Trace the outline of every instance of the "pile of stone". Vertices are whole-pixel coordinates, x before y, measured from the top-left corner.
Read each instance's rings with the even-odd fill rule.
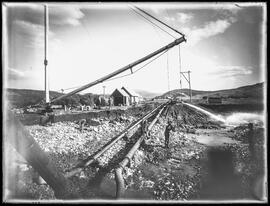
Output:
[[[38,125],[26,126],[27,129],[37,142],[43,150],[49,154],[59,164],[60,164],[66,169],[71,166],[70,162],[76,161],[76,159],[85,159],[93,154],[104,145],[123,130],[127,127],[128,123],[124,122],[121,123],[117,122],[114,124],[109,123],[109,120],[92,119],[91,121],[88,121],[88,125],[85,126],[85,130],[81,131],[80,129],[80,125],[74,122],[60,122],[54,123],[50,126],[42,126]],[[93,122],[98,123],[100,124],[96,124],[95,123],[93,127]]]

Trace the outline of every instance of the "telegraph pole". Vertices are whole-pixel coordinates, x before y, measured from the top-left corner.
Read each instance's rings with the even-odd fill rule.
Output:
[[[190,75],[190,71],[188,71],[189,87],[190,101],[191,103],[192,101],[192,95],[191,84]]]
[[[106,86],[103,86],[103,95],[105,101],[105,90]]]
[[[187,71],[185,72],[180,72],[180,76],[181,74],[186,80],[189,84],[189,90],[190,102],[192,102],[192,95],[191,84],[190,75],[191,71]],[[188,79],[185,75],[186,72],[188,75]],[[181,78],[180,81],[181,83]]]
[[[180,48],[180,44],[179,46],[179,65],[180,79],[180,99],[182,102],[182,86],[181,73],[181,57]]]
[[[45,99],[46,103],[50,103],[49,94],[49,78],[47,64],[48,66],[48,26],[49,22],[48,13],[48,6],[46,5],[44,5],[44,19],[45,35],[45,47],[44,45],[45,51],[44,67],[45,73]]]

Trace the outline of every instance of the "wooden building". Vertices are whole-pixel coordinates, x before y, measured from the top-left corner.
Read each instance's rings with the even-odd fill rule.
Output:
[[[115,89],[113,93],[112,92],[111,96],[113,100],[113,104],[116,106],[124,105],[126,106],[130,105],[130,98],[129,94],[126,93],[125,90],[121,89],[117,89],[119,88]]]
[[[120,88],[123,90],[129,95],[130,99],[130,105],[139,103],[142,99],[141,95],[138,94],[132,90],[128,88],[124,87]]]

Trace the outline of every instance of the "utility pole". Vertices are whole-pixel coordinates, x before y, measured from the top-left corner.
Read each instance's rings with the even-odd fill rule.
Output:
[[[192,95],[191,84],[190,75],[191,71],[187,71],[185,72],[180,72],[180,76],[181,74],[186,80],[189,84],[189,90],[190,102],[192,102]],[[188,73],[188,79],[185,75],[185,73]],[[180,85],[181,83],[181,77],[180,79]]]
[[[46,103],[50,103],[49,94],[49,78],[47,64],[48,66],[48,26],[49,22],[48,13],[48,6],[46,5],[44,5],[44,19],[45,35],[45,47],[44,45],[45,51],[44,67],[45,73],[45,99]]]
[[[105,90],[106,86],[103,86],[103,95],[105,101]]]
[[[178,49],[179,53],[179,65],[180,79],[180,99],[182,102],[182,86],[181,73],[181,57],[180,48],[180,44],[179,47],[179,51]]]
[[[190,98],[190,102],[192,102],[192,93],[191,86],[190,73],[192,71],[188,71],[189,85],[189,90]]]

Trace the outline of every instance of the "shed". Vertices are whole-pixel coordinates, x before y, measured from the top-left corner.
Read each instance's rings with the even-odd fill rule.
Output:
[[[138,94],[132,90],[126,87],[122,87],[121,89],[123,90],[129,95],[130,99],[130,104],[136,103],[135,104],[139,102],[139,100],[140,102],[142,98],[141,95]]]
[[[130,105],[130,98],[129,94],[126,93],[125,90],[117,88],[118,89],[115,89],[113,93],[112,92],[111,96],[113,100],[113,102],[115,106],[124,105]]]

